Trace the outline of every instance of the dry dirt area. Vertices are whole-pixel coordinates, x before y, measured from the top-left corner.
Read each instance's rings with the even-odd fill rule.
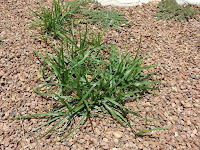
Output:
[[[164,130],[147,133],[142,136],[136,136],[131,132],[129,128],[125,129],[119,125],[111,118],[93,118],[94,132],[93,134],[89,122],[63,142],[55,142],[54,136],[49,136],[35,142],[33,140],[49,127],[45,128],[41,131],[29,134],[27,132],[36,127],[45,121],[44,119],[9,120],[13,117],[26,114],[30,114],[49,111],[52,107],[54,102],[41,97],[32,91],[33,87],[38,84],[37,73],[36,73],[40,66],[39,61],[33,51],[50,48],[45,43],[41,42],[30,36],[36,32],[26,27],[35,19],[30,14],[28,7],[36,9],[38,6],[35,0],[0,0],[0,37],[5,37],[4,41],[0,43],[0,149],[4,150],[15,149],[70,149],[74,150],[89,149],[110,149],[114,150],[147,149],[159,150],[184,149],[198,150],[200,146],[200,53],[200,23],[195,20],[190,20],[190,22],[166,21],[157,21],[153,16],[156,10],[156,4],[148,4],[141,6],[126,8],[119,8],[119,11],[124,12],[129,20],[133,23],[133,27],[123,27],[120,32],[110,29],[106,34],[103,42],[115,43],[123,50],[126,46],[129,52],[134,54],[138,46],[140,37],[142,34],[142,47],[140,51],[142,55],[150,54],[145,61],[146,64],[157,64],[158,67],[151,69],[156,73],[155,78],[163,81],[159,85],[160,89],[156,95],[149,94],[142,98],[142,103],[135,101],[126,104],[127,107],[134,109],[140,109],[142,114],[148,114],[149,117],[163,120],[161,121],[147,121],[147,127],[174,127],[169,130]],[[145,121],[130,116],[133,126],[138,130],[145,129]]]

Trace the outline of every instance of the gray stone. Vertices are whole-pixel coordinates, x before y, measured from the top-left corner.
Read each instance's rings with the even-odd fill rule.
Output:
[[[196,79],[196,76],[191,74],[188,76],[193,79]]]

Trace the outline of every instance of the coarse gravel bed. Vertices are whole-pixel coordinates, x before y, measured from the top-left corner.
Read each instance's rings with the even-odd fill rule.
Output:
[[[139,54],[144,56],[149,54],[144,63],[149,65],[154,64],[159,65],[149,71],[155,71],[155,78],[163,81],[157,86],[161,89],[157,91],[157,95],[147,94],[142,99],[142,103],[133,100],[127,103],[126,107],[133,109],[139,109],[143,115],[148,114],[149,117],[163,120],[161,121],[147,121],[147,127],[174,127],[169,130],[164,130],[147,133],[142,136],[137,137],[131,132],[129,128],[125,129],[116,123],[116,121],[108,117],[104,119],[100,117],[92,119],[95,134],[92,132],[91,125],[88,123],[81,127],[64,142],[55,142],[54,135],[46,137],[33,143],[33,140],[50,127],[48,126],[41,131],[28,134],[26,133],[44,122],[46,120],[42,119],[9,120],[13,117],[26,114],[30,114],[49,111],[54,106],[54,101],[46,99],[33,92],[32,88],[38,84],[40,75],[37,72],[40,66],[39,60],[34,53],[34,50],[40,50],[51,49],[50,46],[30,36],[38,31],[28,29],[26,26],[32,22],[35,18],[31,16],[28,7],[38,9],[37,1],[31,0],[22,0],[18,1],[12,0],[4,0],[0,2],[0,37],[5,37],[4,41],[0,43],[0,149],[66,149],[80,150],[83,149],[111,149],[116,150],[145,149],[164,149],[168,150],[173,149],[191,149],[198,150],[200,146],[200,118],[200,82],[200,23],[194,19],[187,22],[179,22],[174,20],[166,21],[158,21],[152,16],[156,11],[156,4],[151,3],[140,6],[134,7],[116,8],[121,12],[125,13],[128,20],[132,22],[133,26],[129,27],[125,26],[119,31],[110,28],[104,37],[103,42],[116,44],[123,50],[127,49],[130,53],[134,54],[138,47],[141,36],[142,38],[142,46]],[[145,128],[145,121],[129,116],[135,129],[140,130]],[[44,3],[49,4],[50,0]],[[106,9],[110,9],[109,5]]]

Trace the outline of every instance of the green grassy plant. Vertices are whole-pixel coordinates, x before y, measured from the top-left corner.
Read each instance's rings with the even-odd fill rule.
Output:
[[[136,135],[154,130],[167,129],[165,128],[153,129],[136,132],[131,125],[127,118],[127,114],[131,114],[143,118],[138,112],[127,109],[123,104],[127,98],[131,97],[139,100],[140,96],[153,90],[150,86],[152,84],[157,83],[157,81],[151,81],[149,77],[152,75],[151,73],[146,75],[142,73],[143,70],[154,66],[141,66],[144,57],[138,58],[138,48],[135,58],[131,59],[127,51],[125,56],[113,45],[103,45],[99,44],[99,38],[89,39],[87,35],[89,31],[86,29],[86,33],[79,33],[80,37],[79,42],[73,38],[73,27],[70,32],[72,34],[71,38],[66,38],[65,43],[60,49],[56,48],[54,54],[46,52],[44,56],[37,52],[35,52],[42,60],[45,63],[43,73],[46,82],[39,85],[35,90],[36,93],[56,99],[60,102],[58,107],[51,112],[22,116],[19,118],[26,118],[42,116],[49,117],[49,121],[32,131],[35,131],[54,122],[56,122],[54,126],[39,138],[41,138],[47,135],[55,129],[59,127],[58,136],[63,135],[64,131],[68,131],[68,134],[64,136],[61,140],[68,137],[72,133],[88,118],[89,118],[100,113],[105,113],[109,114],[118,121],[121,125],[125,127],[129,126]],[[80,119],[73,129],[67,130],[76,117]],[[110,55],[102,57],[102,50],[110,51]]]
[[[102,27],[106,27],[110,22],[110,26],[116,29],[119,29],[122,25],[126,24],[124,25],[130,25],[125,17],[126,16],[122,13],[119,13],[114,10],[115,9],[109,10],[105,10],[99,7],[97,10],[93,11],[89,10],[83,11],[83,13],[86,17],[86,19],[89,23],[93,24],[97,24],[101,26]]]
[[[0,37],[0,45],[2,45],[5,39],[5,37]]]
[[[98,3],[94,0],[77,0],[76,2],[80,3],[78,4],[81,5],[82,5],[90,3]]]
[[[54,130],[59,128],[57,137],[64,136],[58,140],[66,138],[71,134],[90,117],[101,114],[110,114],[115,119],[124,127],[130,127],[135,134],[139,135],[153,130],[170,129],[168,128],[145,129],[137,132],[131,125],[130,121],[127,119],[127,115],[131,114],[144,119],[147,123],[147,116],[142,117],[137,109],[133,111],[125,107],[124,104],[128,98],[134,98],[140,101],[140,97],[147,93],[153,93],[154,88],[151,87],[151,84],[159,83],[150,79],[153,73],[145,74],[142,71],[155,66],[142,66],[142,64],[144,57],[138,58],[139,47],[134,58],[130,58],[128,51],[123,55],[114,45],[110,44],[102,45],[101,41],[106,31],[111,25],[116,28],[123,22],[124,23],[125,19],[115,12],[101,10],[101,12],[94,20],[102,18],[102,13],[105,12],[104,21],[100,20],[105,28],[105,30],[101,33],[92,34],[95,36],[90,36],[88,26],[84,27],[85,30],[80,29],[75,31],[74,26],[74,21],[70,18],[77,9],[70,9],[70,4],[68,4],[63,14],[59,2],[54,1],[51,11],[44,7],[40,7],[42,14],[39,14],[33,11],[33,12],[40,20],[38,25],[43,27],[43,33],[49,34],[55,37],[61,37],[61,47],[55,44],[55,52],[45,52],[45,54],[34,51],[41,60],[43,62],[42,71],[44,81],[36,87],[35,92],[43,96],[50,97],[58,101],[58,105],[51,112],[28,115],[15,118],[47,117],[48,121],[30,132],[36,131],[54,122],[54,126],[47,131],[41,138],[51,133]],[[67,24],[68,28],[64,29]],[[75,126],[72,125],[75,121]],[[67,135],[63,134],[67,132]]]
[[[162,0],[158,5],[158,10],[156,14],[154,15],[158,20],[162,19],[164,20],[168,20],[173,18],[180,21],[181,20],[187,20],[188,22],[188,19],[193,18],[197,19],[197,14],[199,14],[199,10],[194,8],[190,8],[192,7],[189,5],[181,6],[176,3],[176,0]]]
[[[0,42],[4,42],[3,41],[5,38],[6,37],[1,37],[0,40]]]
[[[30,27],[34,27],[37,26],[41,27],[41,31],[43,35],[50,35],[54,37],[55,38],[62,37],[63,39],[63,35],[67,33],[68,29],[67,31],[66,27],[71,24],[72,20],[73,22],[75,18],[76,19],[75,15],[79,10],[80,12],[80,8],[79,6],[73,7],[71,7],[71,4],[69,4],[65,6],[59,1],[61,0],[55,1],[57,0],[53,0],[53,3],[51,9],[49,9],[39,3],[40,11],[42,12],[38,13],[35,11],[31,10],[34,16],[38,17],[38,21],[35,22],[30,25]]]

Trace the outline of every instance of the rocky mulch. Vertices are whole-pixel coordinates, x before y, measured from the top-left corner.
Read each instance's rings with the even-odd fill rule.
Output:
[[[156,10],[156,4],[150,4],[128,8],[118,8],[120,12],[124,12],[133,26],[129,27],[123,27],[119,32],[111,29],[107,32],[103,42],[115,43],[123,50],[127,50],[134,54],[139,44],[140,37],[142,36],[142,46],[140,51],[142,55],[150,54],[145,60],[144,64],[157,64],[158,66],[150,70],[155,72],[155,78],[163,81],[158,85],[160,88],[156,95],[148,94],[142,98],[142,103],[133,100],[125,105],[133,110],[138,108],[145,117],[146,113],[150,118],[159,119],[162,121],[148,121],[147,124],[143,121],[130,115],[130,119],[135,129],[139,130],[147,128],[168,127],[174,127],[170,130],[164,130],[147,133],[142,136],[136,136],[128,129],[123,128],[110,118],[97,117],[92,119],[94,129],[94,133],[91,126],[88,122],[76,132],[63,142],[55,142],[54,136],[48,136],[35,142],[33,140],[50,127],[48,126],[41,131],[29,134],[26,133],[46,121],[43,119],[10,120],[12,117],[26,114],[30,114],[49,111],[53,107],[54,101],[45,99],[34,93],[32,89],[37,83],[40,76],[37,72],[40,66],[39,61],[33,51],[51,48],[29,35],[37,32],[26,27],[34,19],[29,13],[28,7],[35,9],[37,8],[37,2],[30,0],[22,0],[18,1],[12,0],[0,1],[0,37],[4,36],[5,40],[0,43],[0,144],[0,149],[80,149],[111,149],[115,150],[134,149],[195,149],[199,149],[200,145],[200,118],[199,120],[200,111],[200,23],[195,20],[190,20],[190,22],[166,21],[157,21],[153,16]]]

